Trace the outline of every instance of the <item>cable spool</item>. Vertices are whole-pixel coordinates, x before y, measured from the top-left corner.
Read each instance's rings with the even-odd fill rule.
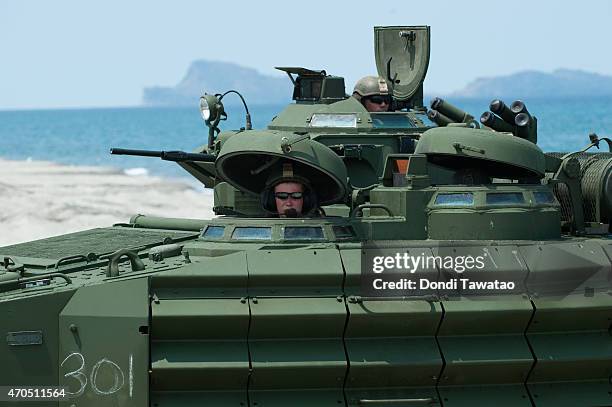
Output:
[[[580,181],[583,198],[583,209],[586,222],[593,222],[610,224],[612,220],[612,153],[578,153],[571,156],[577,159],[580,164]],[[568,189],[564,184],[557,184],[553,191],[561,204],[562,220],[567,221],[571,220],[572,213],[571,202]],[[546,155],[558,158],[563,157],[566,153],[553,152]]]
[[[583,166],[581,164],[581,186],[584,199],[585,217],[588,219],[595,219],[600,222],[609,224],[612,217],[612,154],[608,154],[610,157],[596,159],[586,160]]]

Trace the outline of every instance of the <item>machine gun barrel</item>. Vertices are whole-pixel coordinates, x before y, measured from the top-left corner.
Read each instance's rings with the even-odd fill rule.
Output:
[[[180,151],[164,151],[142,150],[115,148],[111,148],[110,153],[114,155],[128,155],[132,156],[155,157],[160,158],[163,160],[178,162],[186,161],[207,162],[213,162],[216,160],[216,156],[211,154],[191,153]]]

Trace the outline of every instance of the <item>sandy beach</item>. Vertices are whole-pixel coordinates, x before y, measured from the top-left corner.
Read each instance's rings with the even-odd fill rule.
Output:
[[[212,218],[212,190],[198,189],[181,179],[167,179],[146,175],[127,175],[118,169],[99,167],[69,166],[40,161],[13,161],[0,159],[0,246],[58,235],[96,227],[106,227],[116,223],[127,222],[132,215],[141,214],[157,216],[193,218]]]

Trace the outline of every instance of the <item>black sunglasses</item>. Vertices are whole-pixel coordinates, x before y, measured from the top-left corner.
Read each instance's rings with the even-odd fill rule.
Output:
[[[390,98],[385,96],[378,96],[374,95],[376,96],[371,96],[366,99],[375,104],[379,104],[379,105],[383,103],[390,104]]]
[[[303,192],[295,192],[291,193],[287,192],[278,192],[274,194],[275,198],[282,200],[286,200],[290,197],[293,199],[302,199],[303,197]]]

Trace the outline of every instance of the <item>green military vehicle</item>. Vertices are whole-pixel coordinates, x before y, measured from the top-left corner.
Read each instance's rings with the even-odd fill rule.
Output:
[[[160,218],[136,215],[126,223],[0,248],[0,329],[0,383],[3,403],[30,396],[19,405],[101,406],[601,406],[612,405],[612,244],[610,225],[612,214],[612,153],[544,153],[537,145],[537,122],[520,101],[508,106],[496,99],[479,121],[443,100],[435,99],[430,110],[423,105],[423,82],[429,62],[430,31],[428,26],[374,28],[377,73],[386,80],[393,97],[391,112],[372,113],[346,92],[343,78],[304,68],[282,67],[294,84],[293,102],[262,130],[251,130],[249,113],[244,129],[220,132],[219,123],[225,116],[221,95],[204,95],[201,100],[202,115],[210,129],[208,142],[191,153],[113,149],[113,153],[147,155],[174,161],[215,192],[214,220]],[[288,165],[311,183],[320,210],[313,216],[275,217],[261,202],[271,175]],[[589,147],[608,141],[591,134]]]

